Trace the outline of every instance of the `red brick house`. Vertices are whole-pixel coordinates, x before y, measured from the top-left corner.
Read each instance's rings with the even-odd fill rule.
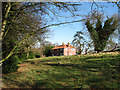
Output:
[[[72,55],[76,55],[76,48],[70,45],[68,41],[68,45],[65,45],[63,42],[63,45],[57,46],[53,48],[52,49],[52,56],[63,56],[63,55],[67,56]]]

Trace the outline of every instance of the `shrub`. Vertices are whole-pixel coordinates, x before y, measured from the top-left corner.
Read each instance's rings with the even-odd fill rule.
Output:
[[[19,68],[18,63],[18,56],[16,55],[12,55],[12,56],[8,58],[8,59],[3,62],[2,67],[2,73],[5,74],[15,72],[17,72],[18,68]]]
[[[36,53],[35,56],[36,58],[40,58],[40,54],[38,53]]]
[[[31,59],[35,58],[35,57],[33,52],[29,52],[29,54],[28,58]]]
[[[45,50],[44,53],[46,57],[51,56],[52,56],[52,50],[53,46],[45,46]]]
[[[18,53],[17,55],[19,59],[18,58],[18,62],[21,62],[27,59],[27,55],[24,51],[23,53]]]

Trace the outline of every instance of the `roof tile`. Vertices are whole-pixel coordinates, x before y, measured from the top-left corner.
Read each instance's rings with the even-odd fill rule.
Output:
[[[67,48],[68,46],[69,45],[65,45],[63,46],[64,45],[58,46],[57,46],[51,49],[56,49],[63,48]],[[70,48],[76,48],[74,47],[70,45]]]

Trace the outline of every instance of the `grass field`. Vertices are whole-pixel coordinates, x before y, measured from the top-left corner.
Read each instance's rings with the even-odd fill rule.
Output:
[[[27,60],[19,65],[20,66],[21,66],[18,71],[19,72],[3,75],[2,76],[3,81],[2,79],[3,84],[2,87],[5,88],[29,88],[120,88],[120,57],[119,53],[114,53],[110,54],[98,54],[86,55],[68,56],[49,57],[36,59]]]

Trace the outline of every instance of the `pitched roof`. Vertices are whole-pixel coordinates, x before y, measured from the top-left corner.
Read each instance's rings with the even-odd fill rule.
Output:
[[[72,48],[76,48],[70,45],[69,47]],[[67,45],[66,45],[67,47],[69,46]]]
[[[61,46],[57,46],[51,49],[56,49],[63,48],[67,48],[68,46],[69,45],[59,45]],[[70,45],[69,46],[71,48],[76,48]]]

